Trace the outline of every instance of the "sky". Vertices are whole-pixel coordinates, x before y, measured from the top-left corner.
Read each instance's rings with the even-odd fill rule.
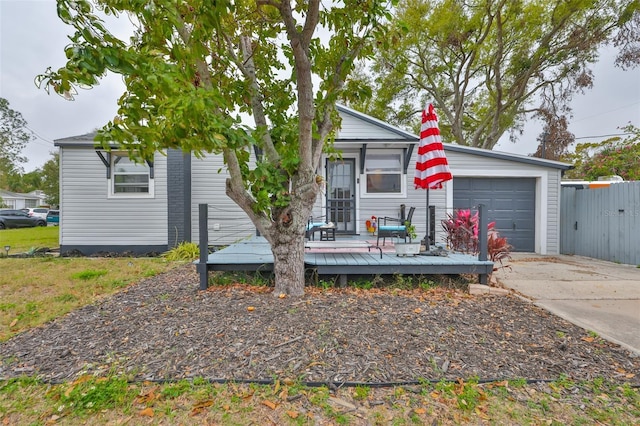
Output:
[[[117,114],[117,100],[125,88],[120,77],[111,74],[102,80],[100,85],[88,90],[80,90],[73,101],[68,101],[53,93],[49,94],[35,86],[34,79],[49,67],[56,69],[65,64],[64,47],[69,43],[68,36],[73,31],[56,16],[56,0],[0,0],[0,97],[7,99],[12,109],[21,113],[36,137],[22,153],[29,160],[23,167],[26,173],[42,166],[56,150],[53,140],[83,134],[103,126]],[[622,133],[619,128],[629,123],[640,126],[640,69],[624,71],[613,66],[614,49],[602,50],[600,60],[593,68],[595,79],[594,87],[584,95],[576,95],[572,103],[573,115],[569,130],[575,134],[578,142],[599,141],[610,135]],[[541,123],[533,121],[526,124],[524,135],[514,144],[505,136],[493,150],[527,155],[533,153],[537,146],[536,138],[541,130]],[[123,29],[127,27],[128,22],[117,24]]]

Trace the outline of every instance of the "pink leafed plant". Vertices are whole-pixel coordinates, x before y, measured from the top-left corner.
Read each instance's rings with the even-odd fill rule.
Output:
[[[447,214],[447,219],[442,221],[442,226],[446,234],[446,240],[447,244],[452,250],[466,253],[479,254],[478,226],[479,218],[478,211],[472,214],[470,209],[455,210],[453,214]],[[495,222],[491,222],[487,224],[488,240],[488,256],[494,262],[500,262],[503,268],[503,260],[511,259],[510,253],[513,247],[508,242],[506,237],[500,237],[498,231],[495,230]]]

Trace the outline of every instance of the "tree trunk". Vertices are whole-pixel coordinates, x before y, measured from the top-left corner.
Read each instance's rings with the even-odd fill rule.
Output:
[[[304,295],[305,276],[304,265],[304,232],[300,235],[293,229],[286,229],[288,230],[274,235],[271,247],[274,258],[275,288],[273,294],[277,297],[283,294],[296,297]]]

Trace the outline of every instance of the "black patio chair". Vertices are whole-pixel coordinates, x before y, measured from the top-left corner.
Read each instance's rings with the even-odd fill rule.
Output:
[[[315,233],[320,231],[320,241],[335,241],[335,225],[331,222],[326,222],[324,217],[315,218],[311,216],[308,221],[307,226],[305,232],[305,238],[309,240],[315,240]]]
[[[409,237],[406,224],[411,224],[413,214],[415,210],[415,207],[410,207],[409,212],[406,218],[402,219],[387,217],[378,218],[377,241],[376,245],[379,245],[379,239],[383,238],[383,245],[385,245],[387,237],[392,238],[401,238],[406,242],[407,237]]]

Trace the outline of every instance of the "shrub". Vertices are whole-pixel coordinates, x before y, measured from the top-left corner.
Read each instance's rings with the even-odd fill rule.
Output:
[[[195,260],[199,258],[199,248],[198,244],[189,242],[182,242],[177,246],[161,255],[168,261],[188,261]]]
[[[442,221],[442,226],[447,235],[446,240],[448,246],[453,250],[465,253],[478,253],[478,212],[472,215],[470,209],[465,210],[458,210],[451,214],[447,214],[448,219]]]
[[[493,230],[489,230],[488,241],[488,255],[491,261],[500,263],[501,267],[505,267],[502,260],[511,260],[511,256],[510,253],[513,248],[507,241],[507,237],[500,237],[497,231]]]
[[[442,226],[446,234],[446,241],[448,246],[453,250],[465,253],[471,253],[475,255],[479,253],[478,230],[478,226],[479,216],[477,211],[473,215],[469,209],[456,210],[453,214],[448,214],[446,219],[442,221]],[[488,240],[488,257],[494,262],[501,262],[501,266],[504,259],[511,259],[510,254],[513,247],[509,244],[506,237],[500,237],[498,231],[495,230],[495,222],[491,222],[487,224]]]

